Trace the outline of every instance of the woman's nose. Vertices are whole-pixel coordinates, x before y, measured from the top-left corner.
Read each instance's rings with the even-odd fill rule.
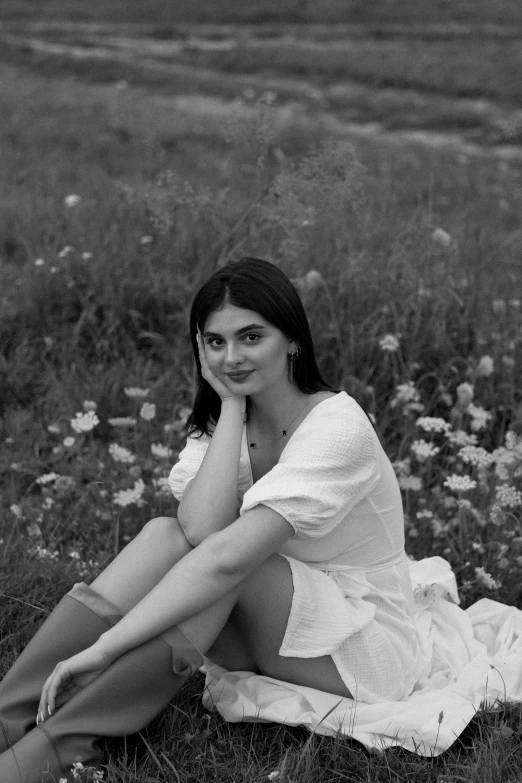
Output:
[[[232,365],[236,365],[242,363],[244,360],[241,349],[241,346],[233,342],[232,342],[227,345],[226,356],[226,360],[227,364]]]

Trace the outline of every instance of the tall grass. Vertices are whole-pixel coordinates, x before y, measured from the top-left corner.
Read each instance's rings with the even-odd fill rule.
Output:
[[[325,135],[322,126],[272,107],[270,96],[251,106],[222,107],[217,117],[204,102],[185,103],[137,90],[83,85],[68,79],[52,80],[4,68],[10,82],[0,81],[4,121],[1,129],[0,316],[0,362],[2,519],[1,524],[2,669],[6,669],[52,605],[78,578],[89,579],[152,517],[176,512],[164,488],[164,478],[182,443],[181,430],[192,395],[192,363],[187,332],[188,303],[197,287],[216,266],[248,254],[267,257],[290,274],[302,296],[312,324],[321,370],[332,383],[365,399],[402,483],[407,516],[408,550],[418,557],[439,552],[449,559],[458,575],[465,604],[484,594],[517,604],[522,537],[520,507],[499,500],[498,486],[520,489],[521,382],[520,225],[520,170],[487,157],[478,159],[407,146],[382,148],[369,139],[354,147]],[[157,721],[144,745],[110,748],[109,781],[265,780],[274,771],[280,781],[385,780],[391,779],[501,781],[518,779],[520,706],[503,705],[483,712],[452,750],[436,761],[420,759],[399,751],[373,756],[345,739],[327,740],[281,726],[231,726],[202,713],[198,697],[202,682],[196,678],[173,708]],[[490,460],[487,465],[467,463],[457,445],[417,422],[420,415],[445,421],[452,431],[473,435]],[[468,477],[476,485],[467,495],[444,486],[450,474]],[[94,408],[99,422],[79,432],[71,422]],[[417,442],[422,439],[440,451],[426,458]],[[465,384],[473,387],[476,410],[465,403]],[[124,462],[114,443],[132,455]],[[115,417],[132,419],[124,429]],[[477,429],[481,409],[489,415]]]

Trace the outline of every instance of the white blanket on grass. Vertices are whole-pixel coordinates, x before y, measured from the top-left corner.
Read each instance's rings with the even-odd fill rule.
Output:
[[[402,701],[368,704],[244,671],[231,672],[208,661],[202,670],[207,674],[203,703],[208,710],[217,709],[224,719],[232,722],[251,721],[301,725],[320,734],[333,735],[339,732],[360,741],[369,749],[382,749],[399,745],[422,756],[436,756],[446,750],[461,733],[482,704],[522,700],[522,610],[483,598],[464,611],[457,606],[459,600],[455,578],[448,563],[438,556],[411,563],[410,570],[418,607],[417,620],[421,639],[429,664],[410,696]]]

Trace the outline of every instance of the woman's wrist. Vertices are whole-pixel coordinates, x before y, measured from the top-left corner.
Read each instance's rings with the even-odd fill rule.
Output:
[[[121,648],[119,648],[113,633],[112,634],[113,629],[110,629],[101,635],[97,641],[93,646],[97,649],[101,656],[107,661],[107,665],[109,665],[128,650]]]

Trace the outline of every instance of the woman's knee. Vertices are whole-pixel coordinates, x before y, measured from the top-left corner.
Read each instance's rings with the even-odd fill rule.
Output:
[[[149,520],[144,526],[137,537],[144,543],[162,548],[165,547],[167,552],[173,549],[183,555],[191,551],[193,547],[188,542],[178,520],[174,517],[161,516]]]

